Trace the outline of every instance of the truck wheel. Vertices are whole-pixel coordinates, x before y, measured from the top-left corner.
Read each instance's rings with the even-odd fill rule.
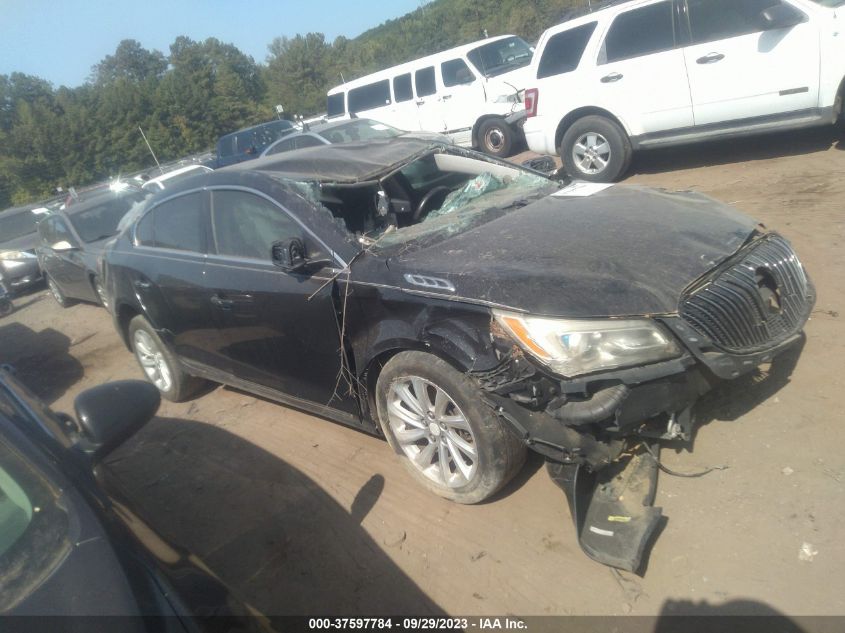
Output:
[[[138,315],[129,322],[128,337],[134,354],[148,380],[157,387],[163,398],[175,402],[181,402],[192,398],[208,385],[207,381],[190,375],[185,372],[175,356],[161,340],[144,316]]]
[[[503,119],[499,118],[491,118],[482,122],[478,129],[477,136],[479,148],[485,153],[494,157],[504,158],[509,156],[513,147],[515,136],[514,132],[510,125]]]
[[[579,119],[569,127],[563,137],[560,149],[560,156],[568,174],[574,178],[595,182],[614,182],[627,170],[631,162],[632,152],[630,141],[624,131],[613,121],[601,116],[591,115]]]
[[[386,363],[377,381],[376,400],[378,419],[385,436],[405,467],[416,480],[435,494],[459,503],[470,504],[481,502],[495,493],[515,475],[524,463],[526,450],[519,438],[505,427],[504,422],[479,400],[477,387],[472,379],[456,370],[442,359],[424,352],[409,351],[397,354]]]

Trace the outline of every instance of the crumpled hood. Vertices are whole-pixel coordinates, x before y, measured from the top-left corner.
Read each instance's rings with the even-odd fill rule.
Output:
[[[587,197],[564,197],[552,195],[479,226],[419,250],[410,250],[387,260],[392,281],[405,288],[515,308],[535,314],[573,317],[614,316],[675,313],[684,289],[737,250],[749,239],[759,225],[752,219],[708,197],[693,193],[674,193],[637,186],[616,186]],[[452,283],[454,292],[422,287],[408,282],[404,275],[426,275]]]

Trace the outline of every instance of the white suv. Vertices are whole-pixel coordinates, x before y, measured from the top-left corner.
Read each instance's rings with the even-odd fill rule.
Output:
[[[559,154],[570,176],[604,183],[617,179],[629,166],[633,150],[771,131],[834,123],[842,113],[845,67],[845,0],[636,0],[615,4],[548,29],[540,38],[531,67],[535,84],[524,94],[527,117],[523,128],[529,149],[544,154]]]

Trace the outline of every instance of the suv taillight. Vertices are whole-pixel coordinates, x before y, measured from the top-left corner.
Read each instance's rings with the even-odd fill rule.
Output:
[[[524,102],[526,113],[526,117],[533,117],[537,115],[537,108],[539,92],[537,88],[530,88],[525,91]]]

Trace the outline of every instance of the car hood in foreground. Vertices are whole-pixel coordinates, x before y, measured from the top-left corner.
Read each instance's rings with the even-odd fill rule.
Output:
[[[673,193],[636,186],[615,186],[588,197],[567,197],[552,195],[469,230],[421,249],[410,249],[387,260],[390,281],[408,290],[431,292],[453,298],[508,307],[536,314],[574,317],[639,315],[675,313],[685,288],[734,253],[753,235],[760,225],[726,205],[696,193]],[[454,291],[436,288],[443,280],[454,286]],[[409,281],[411,275],[429,276],[435,280],[418,279]]]

